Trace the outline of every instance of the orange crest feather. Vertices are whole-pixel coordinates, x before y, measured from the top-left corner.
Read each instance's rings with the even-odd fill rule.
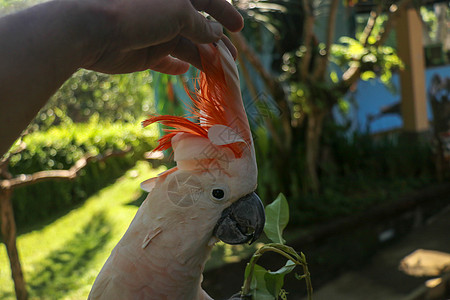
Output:
[[[213,45],[209,45],[211,51],[201,53],[203,72],[200,73],[200,78],[198,81],[199,88],[194,92],[186,91],[193,103],[193,107],[190,108],[191,112],[200,122],[195,122],[191,121],[185,117],[167,115],[153,116],[142,122],[144,127],[156,122],[172,128],[173,129],[165,129],[166,134],[158,140],[158,145],[154,150],[162,151],[172,147],[171,139],[178,133],[188,133],[207,138],[209,128],[214,125],[220,124],[221,125],[230,126],[225,114],[227,107],[227,100],[231,95],[226,83],[224,72],[220,60],[219,50]],[[237,144],[229,144],[223,146],[230,148],[234,153],[236,157],[240,157],[242,152]]]

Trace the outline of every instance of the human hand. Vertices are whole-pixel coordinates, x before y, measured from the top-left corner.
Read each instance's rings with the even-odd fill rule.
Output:
[[[237,52],[233,45],[223,34],[222,25],[229,30],[235,32],[241,30],[243,26],[243,19],[234,7],[225,0],[114,0],[108,2],[106,26],[101,26],[109,33],[104,37],[98,40],[98,50],[93,52],[83,66],[85,68],[105,73],[126,73],[150,69],[161,72],[175,75],[185,73],[191,64],[197,67],[202,68],[196,44],[217,42],[221,38],[235,58]],[[205,11],[219,22],[208,20],[198,11]],[[95,4],[106,5],[101,0]]]

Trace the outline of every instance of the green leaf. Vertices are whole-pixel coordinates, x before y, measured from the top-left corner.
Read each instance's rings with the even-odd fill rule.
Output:
[[[377,41],[375,37],[371,36],[368,38],[368,43],[371,44],[375,44],[376,42]]]
[[[341,112],[345,113],[343,114],[348,114],[348,113],[350,109],[350,104],[347,100],[343,99],[339,99],[338,102],[338,106]]]
[[[288,260],[285,265],[278,270],[274,272],[270,271],[266,273],[264,277],[267,290],[273,295],[275,296],[279,295],[282,288],[284,284],[284,279],[285,275],[289,274],[295,267],[295,263],[290,260]]]
[[[376,74],[372,71],[366,71],[362,73],[361,78],[362,80],[367,81],[371,79],[372,79],[376,78]]]
[[[339,80],[337,73],[333,71],[333,72],[330,73],[330,77],[333,83],[337,83]]]
[[[269,273],[266,269],[256,264],[255,264],[254,268],[254,272],[251,285],[251,294],[254,300],[276,300],[276,296],[272,295],[267,288],[266,283],[265,275]]]
[[[296,265],[293,261],[289,260],[288,260],[285,265],[278,270],[274,272],[270,271],[269,273],[271,274],[278,275],[286,275],[290,273],[296,266]]]
[[[282,236],[283,231],[287,225],[289,220],[289,208],[288,203],[284,195],[280,193],[274,202],[266,206],[266,222],[264,227],[264,231],[268,238],[275,243],[285,244],[285,241]]]

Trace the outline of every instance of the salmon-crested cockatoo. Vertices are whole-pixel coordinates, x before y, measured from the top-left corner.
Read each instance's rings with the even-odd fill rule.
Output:
[[[251,133],[241,96],[238,73],[234,60],[224,43],[219,43],[199,46],[203,70],[200,75],[199,88],[191,97],[194,105],[192,111],[197,122],[178,116],[154,116],[143,122],[144,126],[157,122],[169,127],[155,150],[173,149],[173,157],[177,165],[156,177],[142,182],[141,187],[149,193],[125,234],[112,252],[98,276],[92,288],[89,299],[122,300],[134,299],[175,300],[193,300],[212,299],[201,287],[203,269],[214,244],[219,240],[231,244],[251,243],[261,235],[265,222],[264,207],[255,192],[257,181],[257,167]]]

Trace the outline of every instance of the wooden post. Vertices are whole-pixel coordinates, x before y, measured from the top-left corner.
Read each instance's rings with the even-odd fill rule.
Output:
[[[402,100],[401,106],[404,131],[408,133],[423,133],[429,129],[429,124],[427,112],[425,81],[425,63],[422,39],[422,23],[419,15],[416,9],[412,7],[408,7],[400,11],[397,28],[397,38],[398,54],[405,65],[405,69],[400,73],[400,77]]]
[[[16,242],[16,228],[11,200],[11,189],[0,187],[0,200],[1,222],[1,231],[7,251],[10,262],[11,270],[15,288],[16,298],[19,300],[24,300],[28,299],[27,289],[20,262]]]

